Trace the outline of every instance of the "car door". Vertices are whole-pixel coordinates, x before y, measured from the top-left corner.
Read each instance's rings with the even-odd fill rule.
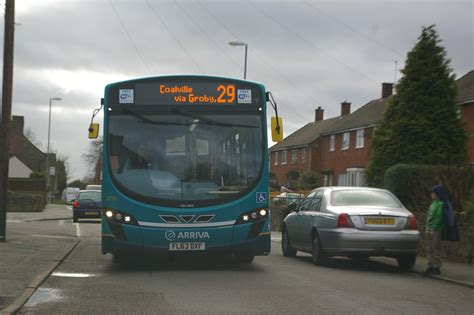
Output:
[[[317,226],[317,220],[321,205],[324,193],[324,189],[317,189],[314,195],[306,210],[301,212],[300,221],[300,228],[301,246],[307,249],[310,249],[312,244],[311,234],[314,226]]]
[[[294,221],[292,230],[292,234],[290,234],[290,239],[292,240],[292,244],[296,247],[301,247],[304,243],[304,233],[301,232],[303,222],[307,212],[309,211],[310,207],[316,192],[311,192],[300,204],[297,209],[297,214]]]

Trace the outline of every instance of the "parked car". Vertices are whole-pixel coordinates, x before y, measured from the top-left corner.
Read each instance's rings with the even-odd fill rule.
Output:
[[[80,189],[76,187],[68,187],[64,189],[62,193],[62,200],[67,204],[72,204],[73,202],[73,200],[77,199],[78,195],[79,195]]]
[[[101,185],[87,185],[86,188],[86,190],[102,190]]]
[[[415,264],[420,236],[415,216],[389,191],[382,189],[359,187],[324,187],[313,190],[284,220],[282,228],[282,250],[284,256],[293,257],[300,251],[311,253],[314,263],[318,265],[324,263],[329,256],[346,256],[358,259],[373,256],[384,256],[396,258],[400,269],[409,269]]]
[[[77,199],[73,203],[73,222],[78,222],[78,219],[83,218],[101,218],[101,191],[93,190],[81,190]]]

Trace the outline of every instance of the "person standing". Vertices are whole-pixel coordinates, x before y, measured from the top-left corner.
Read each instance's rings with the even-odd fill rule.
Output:
[[[428,267],[425,272],[427,274],[441,274],[440,268],[442,264],[441,253],[441,238],[443,226],[443,212],[444,204],[442,199],[445,199],[446,195],[444,187],[439,185],[432,188],[431,196],[432,202],[429,208],[426,221],[426,237],[428,245]]]

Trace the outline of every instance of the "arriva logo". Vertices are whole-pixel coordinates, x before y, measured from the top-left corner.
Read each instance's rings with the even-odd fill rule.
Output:
[[[165,234],[165,238],[169,241],[173,241],[179,239],[209,239],[210,237],[209,233],[205,231],[206,232],[179,232],[177,233],[173,231],[166,231]]]

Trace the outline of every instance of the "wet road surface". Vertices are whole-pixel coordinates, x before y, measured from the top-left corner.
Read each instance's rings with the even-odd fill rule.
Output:
[[[44,283],[23,308],[19,314],[117,314],[198,313],[202,314],[217,313],[263,313],[274,314],[289,313],[308,314],[313,313],[402,314],[473,314],[474,304],[474,290],[427,278],[408,272],[401,272],[394,268],[377,264],[358,264],[346,259],[332,259],[330,265],[323,267],[313,266],[309,255],[299,253],[296,258],[287,258],[282,256],[279,243],[272,242],[272,255],[265,257],[256,257],[254,264],[237,266],[222,260],[191,259],[179,257],[172,262],[147,263],[122,266],[113,264],[110,255],[101,255],[100,250],[100,224],[84,222],[73,224],[69,221],[62,223],[69,229],[69,233],[80,236],[82,240],[78,247]]]

